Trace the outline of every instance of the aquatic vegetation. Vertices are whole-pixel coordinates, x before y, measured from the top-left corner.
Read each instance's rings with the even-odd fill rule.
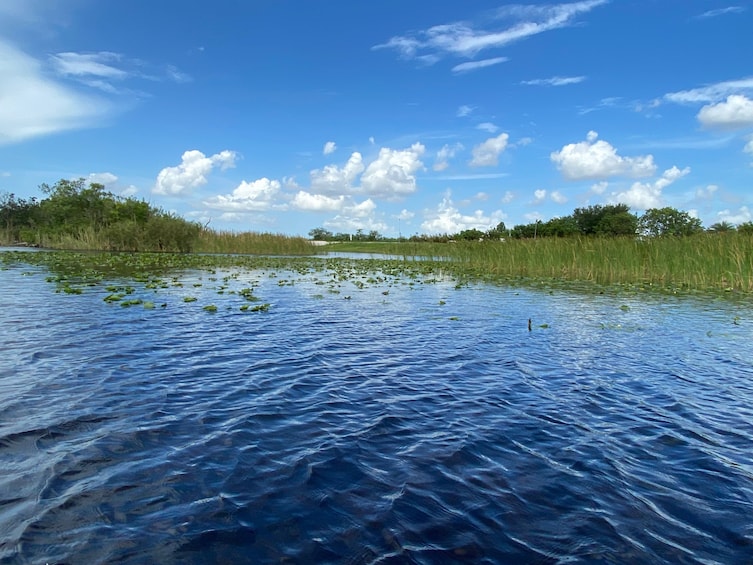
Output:
[[[216,312],[218,309],[217,305],[211,304],[203,307],[203,310],[209,312]]]
[[[198,299],[196,297],[187,296],[183,298],[183,302],[187,303],[196,302]]]

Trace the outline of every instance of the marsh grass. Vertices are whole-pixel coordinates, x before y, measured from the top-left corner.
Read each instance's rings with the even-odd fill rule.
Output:
[[[456,271],[458,263],[460,277],[500,280],[520,279],[594,283],[601,285],[632,285],[670,290],[703,291],[728,291],[753,292],[753,236],[741,233],[704,233],[693,237],[629,238],[547,238],[476,242],[430,243],[360,243],[354,246],[347,243],[332,246],[332,250],[355,251],[389,254],[406,258],[411,257],[444,258],[453,260],[445,267]]]
[[[115,302],[132,288],[124,283],[132,281],[145,289],[155,292],[162,288],[184,286],[179,278],[182,273],[200,270],[210,273],[202,285],[222,293],[229,292],[245,302],[260,301],[252,288],[229,289],[230,275],[219,281],[219,270],[252,271],[276,280],[279,286],[294,284],[297,278],[304,278],[322,286],[321,295],[341,293],[343,282],[348,281],[358,290],[371,286],[380,286],[385,298],[393,284],[428,284],[442,280],[451,281],[459,288],[480,281],[535,288],[570,290],[580,292],[644,292],[753,294],[753,236],[736,233],[701,235],[687,238],[625,239],[592,238],[517,240],[505,242],[462,242],[447,244],[419,243],[370,243],[370,252],[395,256],[391,258],[296,257],[280,252],[264,255],[236,254],[31,252],[15,251],[0,253],[0,264],[20,263],[45,266],[52,274],[48,280],[57,284],[60,292],[78,292],[72,289],[104,285],[105,300]]]
[[[246,232],[240,233],[225,231],[202,230],[196,244],[195,251],[201,253],[250,254],[279,255],[312,255],[321,251],[308,240],[301,237],[286,236],[281,234]]]

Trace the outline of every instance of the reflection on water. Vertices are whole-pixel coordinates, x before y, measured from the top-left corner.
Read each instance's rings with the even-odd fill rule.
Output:
[[[182,288],[138,289],[134,295],[156,302],[156,309],[104,303],[105,289],[94,288],[81,295],[56,294],[35,268],[14,267],[0,272],[0,556],[2,563],[564,563],[746,563],[753,555],[753,309],[729,303],[688,299],[594,297],[483,286],[457,288],[450,282],[382,278],[360,285],[325,274],[243,273],[225,282],[226,273],[185,275]],[[246,287],[271,307],[268,312],[240,312],[243,297],[231,292]]]

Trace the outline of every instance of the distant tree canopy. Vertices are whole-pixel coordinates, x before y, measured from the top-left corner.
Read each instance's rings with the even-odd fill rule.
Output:
[[[53,185],[44,184],[39,187],[46,198],[19,199],[13,194],[0,195],[0,227],[7,242],[23,242],[31,244],[54,244],[67,238],[78,239],[85,237],[94,241],[96,246],[114,250],[143,251],[170,251],[187,252],[192,250],[201,230],[200,225],[153,207],[142,200],[119,197],[105,190],[104,184],[86,182],[84,178],[73,180],[62,179]]]
[[[640,219],[639,226],[639,230],[642,235],[655,237],[662,236],[687,236],[703,232],[703,228],[700,219],[692,217],[686,212],[669,207],[665,207],[660,209],[648,209]]]

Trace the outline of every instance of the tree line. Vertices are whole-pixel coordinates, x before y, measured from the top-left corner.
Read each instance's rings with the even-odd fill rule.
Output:
[[[506,238],[527,239],[554,237],[594,236],[615,237],[640,237],[690,236],[706,232],[722,233],[735,231],[753,235],[753,222],[749,221],[736,226],[724,221],[716,223],[705,229],[699,219],[692,216],[687,212],[670,207],[656,208],[647,210],[640,216],[631,212],[629,206],[624,204],[596,205],[575,209],[572,214],[543,221],[538,220],[527,224],[519,224],[509,229],[503,222],[485,231],[473,228],[464,230],[451,234],[416,234],[406,239],[416,242],[435,242],[497,240]],[[374,230],[366,236],[361,230],[355,235],[339,233],[334,234],[322,228],[315,228],[308,233],[314,239],[329,241],[378,241],[387,239]]]
[[[42,184],[40,188],[45,197],[18,198],[12,193],[0,194],[0,240],[11,243],[56,247],[62,242],[75,240],[91,242],[91,248],[119,251],[164,251],[187,252],[192,250],[202,229],[201,225],[155,207],[142,200],[117,196],[105,190],[104,184],[86,182],[84,178],[73,180],[62,179],[53,185]]]

